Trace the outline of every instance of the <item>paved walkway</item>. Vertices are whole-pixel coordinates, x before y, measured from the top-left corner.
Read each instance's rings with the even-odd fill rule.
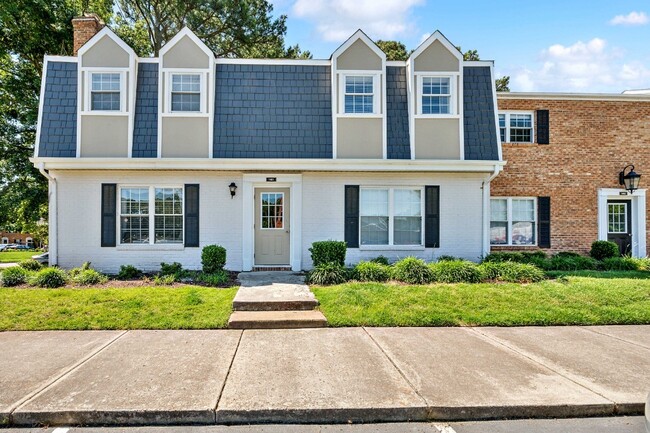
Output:
[[[449,420],[544,417],[601,416],[616,414],[640,414],[650,385],[650,326],[608,326],[598,327],[458,328],[360,328],[275,330],[169,331],[98,331],[0,332],[0,424],[98,425],[265,423],[308,423]]]
[[[18,263],[0,263],[0,270],[11,267],[18,266]]]

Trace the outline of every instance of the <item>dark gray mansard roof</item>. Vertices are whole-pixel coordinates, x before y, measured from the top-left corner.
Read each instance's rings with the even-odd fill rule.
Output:
[[[331,72],[328,66],[304,65],[272,65],[218,64],[215,79],[214,158],[317,158],[328,159],[332,157],[332,125]],[[72,62],[48,61],[41,126],[39,157],[74,157],[76,153],[77,75],[77,64]],[[469,160],[498,160],[498,151],[492,83],[490,67],[464,67],[464,134],[465,158]],[[133,157],[157,157],[158,103],[158,63],[140,63],[138,69],[133,144]],[[410,159],[410,148],[406,69],[401,66],[389,66],[386,70],[388,159]]]

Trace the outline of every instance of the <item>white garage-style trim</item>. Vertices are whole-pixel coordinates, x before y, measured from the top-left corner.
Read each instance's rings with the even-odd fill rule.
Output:
[[[598,190],[598,240],[608,240],[607,200],[629,200],[631,205],[632,243],[632,256],[637,257],[646,257],[646,189],[640,189],[631,194],[621,189],[604,188]]]

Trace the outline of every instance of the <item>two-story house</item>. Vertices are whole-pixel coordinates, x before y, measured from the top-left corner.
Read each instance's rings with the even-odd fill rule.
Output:
[[[188,29],[184,29],[162,48],[158,58],[141,58],[108,28],[101,28],[93,16],[74,19],[77,54],[70,57],[45,57],[34,163],[50,181],[50,262],[67,268],[90,260],[97,269],[114,273],[122,263],[157,270],[161,262],[178,261],[188,268],[200,268],[201,246],[218,243],[227,249],[227,269],[286,268],[298,270],[311,268],[309,248],[314,241],[333,239],[347,241],[349,263],[382,255],[392,259],[414,255],[430,261],[443,254],[477,260],[490,250],[490,183],[503,167],[492,62],[464,62],[461,53],[439,32],[434,33],[403,62],[386,61],[385,54],[361,31],[357,31],[326,60],[284,60],[219,58]]]

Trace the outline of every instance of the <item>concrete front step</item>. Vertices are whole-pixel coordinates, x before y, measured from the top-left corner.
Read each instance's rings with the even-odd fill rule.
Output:
[[[327,321],[324,315],[319,311],[309,311],[300,310],[296,311],[234,311],[230,317],[229,322],[229,328],[234,329],[282,329],[305,328],[317,328],[327,326]]]
[[[299,310],[311,310],[319,305],[313,293],[309,290],[308,286],[300,284],[272,284],[250,287],[241,287],[233,300],[233,311],[276,311]]]

